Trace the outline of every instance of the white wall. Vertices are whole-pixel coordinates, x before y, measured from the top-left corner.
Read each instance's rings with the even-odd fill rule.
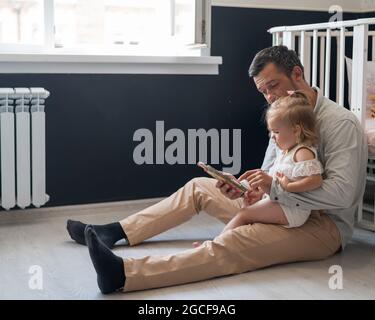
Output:
[[[370,12],[374,12],[375,10],[375,0],[361,0],[361,5],[362,11],[367,12],[372,11]]]
[[[333,5],[338,5],[342,7],[344,11],[351,12],[364,12],[375,11],[375,0],[363,0],[359,1],[355,0],[296,0],[282,0],[284,1],[276,0],[212,0],[212,4],[218,6],[246,7],[253,8],[287,9],[292,10],[301,10],[324,11],[328,11],[329,7]]]

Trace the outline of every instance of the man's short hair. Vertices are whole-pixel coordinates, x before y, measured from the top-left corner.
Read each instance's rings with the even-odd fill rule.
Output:
[[[301,68],[303,73],[304,69],[301,63],[297,54],[294,50],[289,50],[288,47],[280,45],[281,46],[274,46],[266,48],[258,52],[255,56],[250,66],[249,71],[249,76],[254,77],[258,75],[264,68],[267,64],[272,63],[283,73],[290,77],[294,67],[297,66]]]

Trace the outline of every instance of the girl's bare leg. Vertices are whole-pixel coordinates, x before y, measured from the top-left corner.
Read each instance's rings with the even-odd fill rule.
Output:
[[[233,229],[242,225],[257,223],[287,225],[288,221],[282,209],[278,203],[273,202],[269,199],[263,199],[250,206],[244,208],[239,211],[235,216],[226,226],[222,232]]]
[[[273,202],[269,199],[263,199],[250,206],[244,208],[237,212],[237,213],[229,222],[225,227],[222,232],[223,233],[229,230],[234,229],[240,226],[249,224],[258,223],[271,224],[288,225],[288,221],[282,209],[278,203]],[[198,242],[194,242],[193,247],[198,247],[202,244]]]

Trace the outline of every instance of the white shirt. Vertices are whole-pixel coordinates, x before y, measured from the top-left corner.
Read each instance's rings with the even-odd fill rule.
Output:
[[[287,152],[280,150],[278,150],[276,158],[273,165],[269,170],[269,174],[275,178],[277,172],[282,172],[290,181],[295,181],[303,177],[310,176],[323,173],[323,169],[322,165],[318,159],[317,151],[316,148],[310,146],[306,146],[302,144],[298,144]],[[294,159],[297,151],[302,148],[307,148],[313,152],[316,158],[309,160],[296,162]]]

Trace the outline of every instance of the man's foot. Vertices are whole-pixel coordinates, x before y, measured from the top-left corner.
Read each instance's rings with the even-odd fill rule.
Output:
[[[120,223],[116,222],[104,225],[92,225],[98,236],[102,240],[104,244],[110,248],[112,248],[117,241],[124,239],[128,244],[127,238]],[[67,222],[67,229],[70,237],[78,243],[84,245],[86,245],[85,237],[84,233],[85,227],[88,225],[79,221],[69,220]]]
[[[125,275],[123,259],[113,254],[109,248],[101,241],[92,225],[87,225],[84,232],[86,242],[89,250],[89,254],[97,274],[97,282],[100,289],[103,294],[107,294],[122,289],[125,283]]]

